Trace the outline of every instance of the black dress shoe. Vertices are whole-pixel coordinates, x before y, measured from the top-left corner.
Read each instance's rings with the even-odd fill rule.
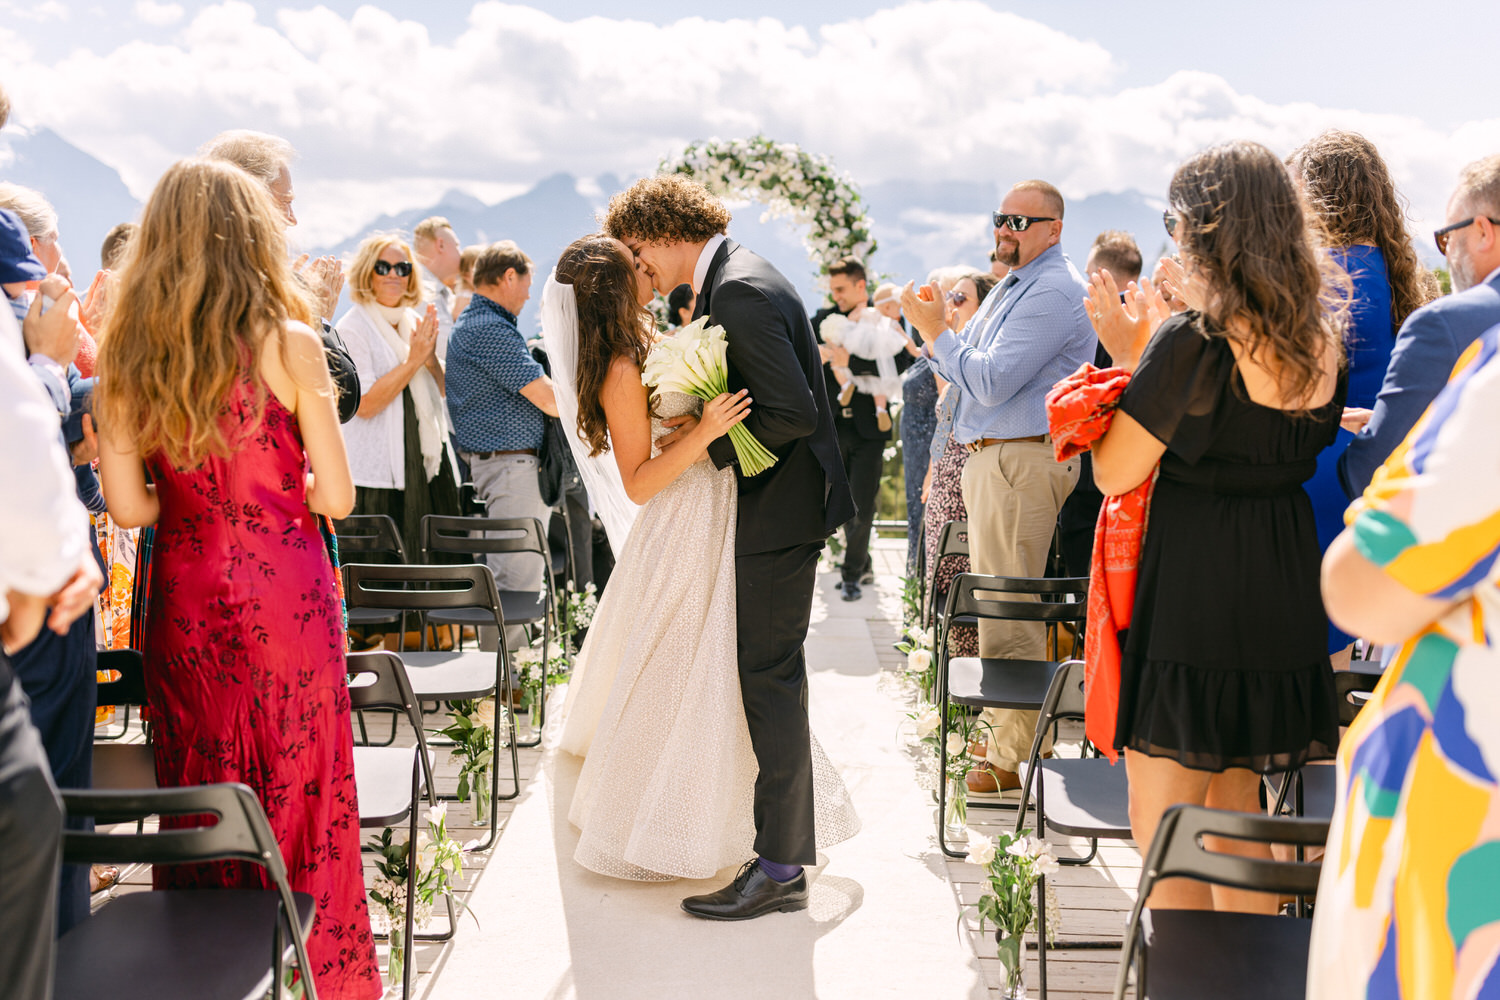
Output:
[[[860,585],[854,581],[844,581],[841,586],[842,596],[843,601],[849,602],[860,600],[862,596]]]
[[[788,883],[777,882],[764,872],[756,858],[744,864],[732,884],[713,893],[685,898],[681,904],[683,911],[701,918],[719,920],[741,920],[754,918],[773,911],[789,912],[807,908],[809,895],[805,871]]]

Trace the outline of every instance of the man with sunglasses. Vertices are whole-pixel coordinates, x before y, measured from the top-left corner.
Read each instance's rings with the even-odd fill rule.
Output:
[[[1454,294],[1436,300],[1410,314],[1399,330],[1379,396],[1365,423],[1339,460],[1339,476],[1349,498],[1361,496],[1376,470],[1406,436],[1447,381],[1461,354],[1485,331],[1500,322],[1500,154],[1466,165],[1447,206],[1445,225],[1434,232],[1435,243],[1447,260]]]
[[[1014,185],[993,217],[997,260],[1011,269],[958,336],[946,328],[942,296],[933,284],[920,294],[909,284],[902,296],[903,311],[920,334],[937,373],[959,391],[953,434],[970,453],[962,473],[962,495],[968,512],[971,567],[978,573],[1015,577],[1043,577],[1060,509],[1079,477],[1078,461],[1058,462],[1052,454],[1044,398],[1054,383],[1093,358],[1098,343],[1084,312],[1085,281],[1059,247],[1065,205],[1059,191],[1046,181],[1031,180]],[[989,732],[984,770],[970,776],[969,787],[977,792],[1019,788],[1018,763],[1027,757],[1035,733],[1036,712],[986,710],[983,720]],[[1036,660],[1046,659],[1041,625],[981,621],[979,639],[981,656]]]

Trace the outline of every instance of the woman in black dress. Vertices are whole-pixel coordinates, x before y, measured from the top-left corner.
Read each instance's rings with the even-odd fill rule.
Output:
[[[1181,260],[1165,263],[1168,291],[1189,307],[1151,332],[1149,316],[1162,314],[1149,282],[1121,301],[1108,273],[1094,277],[1087,305],[1105,347],[1122,367],[1135,369],[1110,430],[1093,448],[1096,482],[1107,496],[1127,493],[1160,469],[1151,502],[1131,626],[1122,635],[1121,692],[1114,740],[1129,769],[1133,836],[1144,851],[1166,809],[1180,802],[1259,812],[1259,777],[1332,755],[1338,737],[1335,693],[1325,646],[1327,625],[1319,591],[1319,549],[1311,504],[1303,486],[1338,429],[1345,388],[1338,275],[1315,250],[1301,202],[1283,163],[1263,146],[1242,142],[1212,147],[1182,165],[1172,180],[1167,224],[1181,250]],[[1155,907],[1274,912],[1275,898],[1173,879],[1152,892]],[[1211,849],[1265,856],[1263,846],[1228,841]]]

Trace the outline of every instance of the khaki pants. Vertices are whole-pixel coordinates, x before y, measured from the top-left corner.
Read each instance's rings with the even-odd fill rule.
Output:
[[[1060,508],[1079,480],[1078,461],[1056,462],[1050,441],[1005,443],[988,446],[970,456],[963,467],[961,486],[969,523],[970,562],[974,573],[1032,578],[1043,577]],[[989,736],[987,760],[999,768],[1013,772],[1029,755],[1037,722],[1037,713],[1013,710],[986,710],[980,719]],[[1045,626],[1040,623],[979,622],[980,656],[1038,660],[1046,659]],[[1042,750],[1050,750],[1050,738]],[[1006,599],[1027,599],[1017,595]]]

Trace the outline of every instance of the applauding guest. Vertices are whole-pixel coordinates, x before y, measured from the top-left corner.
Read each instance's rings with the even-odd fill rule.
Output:
[[[355,304],[336,324],[358,371],[362,396],[356,416],[344,429],[357,492],[354,513],[391,515],[400,531],[408,553],[420,553],[421,519],[428,514],[455,515],[460,514],[456,458],[449,443],[449,424],[444,399],[444,368],[435,353],[438,333],[437,309],[430,303],[420,316],[413,307],[421,303],[421,290],[410,246],[397,235],[377,234],[362,241],[349,268],[350,293]]]
[[[309,951],[320,996],[372,1000],[381,993],[364,891],[340,600],[314,515],[345,516],[354,494],[320,337],[307,326],[314,314],[286,259],[281,212],[264,187],[238,168],[215,160],[187,160],[167,170],[148,202],[103,338],[96,403],[100,414],[100,462],[111,513],[123,527],[156,524],[144,650],[158,780],[164,787],[242,781],[256,791],[270,819],[294,889],[311,895],[318,905]],[[238,863],[156,869],[156,887],[266,887],[260,867]]]
[[[1124,495],[1156,476],[1141,554],[1133,617],[1124,640],[1114,747],[1124,752],[1129,775],[1131,824],[1136,843],[1150,845],[1164,810],[1182,802],[1250,812],[1260,811],[1260,777],[1330,755],[1339,738],[1333,679],[1325,647],[1327,624],[1318,590],[1318,548],[1312,510],[1302,485],[1337,429],[1343,401],[1341,315],[1324,307],[1338,270],[1317,252],[1300,200],[1285,167],[1269,150],[1251,142],[1212,147],[1180,166],[1170,186],[1168,222],[1184,261],[1166,264],[1174,292],[1190,307],[1151,335],[1145,293],[1124,304],[1107,273],[1093,277],[1088,301],[1102,344],[1119,367],[1135,371],[1107,433],[1093,446],[1095,481],[1106,496]],[[1171,879],[1152,891],[1151,906],[1274,911],[1276,898]],[[1230,853],[1255,854],[1265,846],[1227,845]]]

